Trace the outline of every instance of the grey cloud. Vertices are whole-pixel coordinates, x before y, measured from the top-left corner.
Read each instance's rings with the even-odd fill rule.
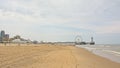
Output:
[[[120,17],[119,13],[120,9],[119,10],[120,4],[119,6],[120,1],[118,0],[58,0],[60,1],[56,0],[14,0],[10,1],[10,0],[8,2],[2,1],[0,3],[4,3],[2,4],[0,4],[0,7],[3,11],[8,12],[12,14],[13,13],[15,13],[15,15],[22,15],[20,16],[26,19],[28,19],[30,18],[25,17],[25,15],[29,17],[31,17],[30,20],[31,20],[32,17],[34,20],[32,21],[35,21],[40,22],[42,21],[38,19],[43,19],[45,20],[41,22],[51,22],[50,23],[52,24],[57,22],[64,22],[64,21],[64,19],[69,19],[66,21],[65,22],[68,22],[67,23],[72,21],[73,25],[75,20],[76,22],[77,20],[78,24],[90,25],[91,26],[96,26],[96,23],[100,22],[104,23],[103,24],[107,22],[107,23],[111,20],[115,20],[116,18],[119,19]],[[55,19],[56,19],[55,22],[54,19]],[[99,26],[98,23],[97,26]],[[34,18],[36,17],[37,19]],[[51,18],[52,20],[50,20]],[[58,21],[56,21],[57,19]],[[60,20],[61,20],[63,21],[61,21]],[[71,21],[68,21],[69,20]],[[54,23],[51,23],[52,22]]]

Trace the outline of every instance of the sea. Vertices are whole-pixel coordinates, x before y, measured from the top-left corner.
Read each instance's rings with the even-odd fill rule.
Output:
[[[78,47],[84,48],[91,52],[95,54],[103,57],[115,62],[120,63],[120,43],[119,45],[111,44],[100,44],[96,45],[75,45]]]

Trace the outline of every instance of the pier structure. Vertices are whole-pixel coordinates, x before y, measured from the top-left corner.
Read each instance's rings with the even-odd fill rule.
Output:
[[[83,41],[82,37],[79,35],[78,34],[75,38],[75,45],[85,45],[89,44],[90,45],[94,45],[95,43],[93,39],[93,38],[92,36],[90,42],[87,42]]]

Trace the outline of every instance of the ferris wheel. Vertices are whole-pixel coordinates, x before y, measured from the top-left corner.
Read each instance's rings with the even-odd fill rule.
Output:
[[[81,43],[83,40],[81,36],[79,35],[78,34],[75,38],[75,43]]]

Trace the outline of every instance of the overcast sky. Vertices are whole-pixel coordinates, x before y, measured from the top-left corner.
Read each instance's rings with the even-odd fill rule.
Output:
[[[74,41],[76,35],[81,35],[84,41],[89,41],[91,36],[93,36],[96,43],[101,43],[106,44],[104,43],[116,44],[120,44],[120,0],[0,0],[0,30],[4,30],[11,35],[9,36],[11,37],[15,35],[20,35],[25,38],[33,40],[44,41]]]

